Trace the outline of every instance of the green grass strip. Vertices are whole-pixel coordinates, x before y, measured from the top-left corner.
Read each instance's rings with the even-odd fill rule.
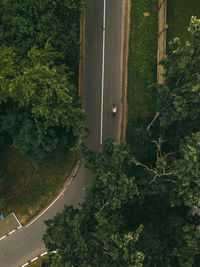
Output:
[[[142,0],[138,1],[132,0],[131,14],[130,31],[129,53],[128,72],[128,88],[127,92],[128,110],[127,140],[128,143],[133,138],[136,121],[145,119],[153,114],[155,107],[155,100],[153,97],[152,92],[149,86],[156,83],[157,78],[157,37],[158,19],[157,8],[158,4],[157,0]],[[145,12],[149,12],[149,16],[145,17],[144,15]]]
[[[71,170],[76,162],[76,155],[68,149],[59,149],[52,154],[52,162],[45,161],[40,169],[36,170],[29,161],[28,161],[21,155],[19,151],[13,148],[9,148],[4,151],[4,161],[1,169],[1,178],[6,181],[3,195],[6,200],[5,207],[0,212],[8,215],[8,214],[14,211],[21,223],[24,224],[36,215],[52,201],[57,195]]]
[[[174,37],[179,37],[183,40],[189,40],[191,36],[187,30],[188,26],[189,26],[190,18],[192,15],[197,16],[199,19],[200,15],[200,1],[198,0],[175,0],[177,1],[172,0],[168,0],[167,3],[167,22],[168,26],[167,35],[167,43],[172,40],[173,40]]]

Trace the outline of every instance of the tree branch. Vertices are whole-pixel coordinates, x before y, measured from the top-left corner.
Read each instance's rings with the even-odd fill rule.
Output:
[[[166,173],[164,169],[164,172],[160,174],[156,174],[152,180],[151,180],[149,184],[153,183],[155,181],[156,177],[168,176],[172,175],[172,172],[170,172]]]
[[[105,202],[107,203],[103,204],[102,208],[100,209],[101,211],[108,205],[116,198],[121,194],[119,192],[119,194],[115,196],[111,199],[112,194],[111,192],[109,199]]]
[[[170,169],[170,165],[166,166],[167,162],[165,161],[167,157],[174,153],[170,152],[168,153],[163,155],[161,149],[162,143],[164,142],[162,138],[160,136],[158,141],[152,140],[148,140],[156,144],[157,148],[156,154],[157,158],[157,162],[159,158],[160,159],[162,160],[163,166],[158,167],[163,171],[161,171],[159,172],[157,168],[150,168],[146,165],[141,163],[138,161],[134,159],[132,159],[132,162],[137,166],[141,166],[148,171],[154,174],[154,176],[152,180],[151,180],[149,184],[153,183],[157,177],[168,176],[172,175],[172,172],[168,171]],[[168,181],[176,183],[175,181],[171,180],[166,180],[164,181]]]
[[[160,114],[159,112],[156,112],[156,114],[153,119],[151,123],[147,126],[147,130],[148,132],[150,128],[154,122]]]

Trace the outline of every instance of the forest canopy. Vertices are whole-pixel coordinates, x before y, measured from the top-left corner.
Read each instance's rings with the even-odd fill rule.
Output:
[[[84,120],[85,116],[80,104],[77,85],[78,85],[79,42],[80,15],[84,8],[86,1],[75,0],[24,0],[20,1],[14,0],[0,0],[0,48],[0,132],[1,143],[6,143],[18,149],[38,168],[44,160],[58,147],[65,147],[69,145],[73,137],[78,135],[85,129]]]
[[[105,140],[99,152],[92,152],[83,144],[79,145],[76,150],[84,157],[86,167],[93,171],[95,177],[92,185],[87,191],[84,203],[77,209],[70,207],[65,207],[64,211],[51,220],[47,221],[47,230],[43,239],[48,250],[56,250],[58,254],[51,256],[46,266],[62,266],[64,262],[68,266],[98,266],[129,266],[138,267],[142,266],[175,267],[198,267],[200,260],[200,147],[200,97],[200,19],[192,16],[189,28],[192,38],[184,43],[177,37],[169,44],[169,52],[167,58],[160,63],[165,67],[165,72],[166,83],[157,87],[157,115],[151,122],[136,127],[135,146],[131,147],[123,142],[116,143],[109,139]]]

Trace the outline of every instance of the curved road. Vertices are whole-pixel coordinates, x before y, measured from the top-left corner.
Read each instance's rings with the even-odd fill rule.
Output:
[[[109,136],[116,140],[119,140],[119,136],[121,124],[121,93],[122,83],[122,60],[123,26],[124,12],[123,7],[125,0],[106,0],[105,11],[105,30],[103,26],[104,0],[94,0],[92,5],[88,9],[86,14],[85,29],[85,54],[83,64],[84,73],[83,76],[83,91],[82,91],[84,107],[87,115],[87,124],[91,132],[87,142],[90,149],[97,150],[100,148],[101,130],[101,122],[102,124],[102,138]],[[84,193],[84,188],[91,183],[92,178],[92,174],[81,165],[74,179],[66,189],[64,196],[61,195],[55,203],[44,213],[32,223],[25,226],[11,235],[0,241],[0,267],[18,267],[24,264],[38,255],[46,251],[46,249],[41,239],[45,229],[44,221],[50,218],[63,209],[64,204],[68,205],[73,204],[75,207],[82,201]],[[111,115],[111,107],[113,103],[119,104],[119,112],[114,119]],[[103,50],[103,34],[105,38],[105,56],[104,75],[102,74]],[[101,100],[102,92],[102,87],[103,89],[103,100]],[[102,76],[104,76],[103,87],[102,85]],[[69,176],[67,183],[71,178]]]

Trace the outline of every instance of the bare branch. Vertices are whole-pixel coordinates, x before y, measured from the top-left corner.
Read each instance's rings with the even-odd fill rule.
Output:
[[[151,168],[150,168],[147,166],[143,164],[136,160],[132,160],[133,164],[134,162],[136,166],[141,166],[145,168],[147,170],[155,174],[156,176],[157,174],[157,170],[155,170]]]
[[[147,130],[148,132],[150,128],[154,122],[160,114],[159,112],[156,112],[156,114],[153,119],[151,123],[147,126]]]
[[[155,181],[156,177],[159,177],[172,175],[172,172],[170,172],[166,173],[165,170],[163,173],[155,175],[153,179],[151,180],[149,184],[153,183]],[[165,181],[166,181],[166,180],[165,179]],[[170,179],[170,181],[171,181],[171,180]]]
[[[110,202],[112,195],[112,193],[111,193],[108,200],[104,203],[104,198],[103,201],[103,207],[102,205],[101,210],[103,210],[105,206],[107,206]]]
[[[111,199],[112,195],[112,194],[111,192],[109,199],[105,202],[107,203],[103,204],[102,208],[100,209],[101,211],[108,205],[116,198],[121,194],[119,192],[119,194],[115,196]]]
[[[132,159],[132,162],[137,166],[141,166],[148,171],[154,174],[154,176],[152,180],[151,180],[149,184],[153,183],[157,177],[168,176],[172,175],[172,172],[168,171],[169,170],[171,166],[169,164],[167,167],[166,163],[167,164],[166,158],[174,153],[170,152],[166,154],[163,155],[161,149],[162,143],[165,141],[161,138],[160,136],[158,141],[152,140],[148,140],[156,144],[157,148],[156,154],[157,156],[157,160],[160,159],[162,160],[163,166],[158,167],[161,169],[159,172],[157,168],[150,168],[146,165],[141,163],[138,161],[134,159]],[[172,180],[164,180],[167,181],[176,182]]]
[[[163,172],[162,173],[158,173],[158,170],[156,169],[149,168],[149,167],[143,164],[136,160],[132,160],[133,164],[134,162],[136,166],[141,166],[143,167],[148,171],[154,174],[154,176],[152,180],[151,180],[149,184],[153,183],[157,177],[168,176],[172,175],[172,172],[167,172],[165,171],[169,168],[163,168]]]

